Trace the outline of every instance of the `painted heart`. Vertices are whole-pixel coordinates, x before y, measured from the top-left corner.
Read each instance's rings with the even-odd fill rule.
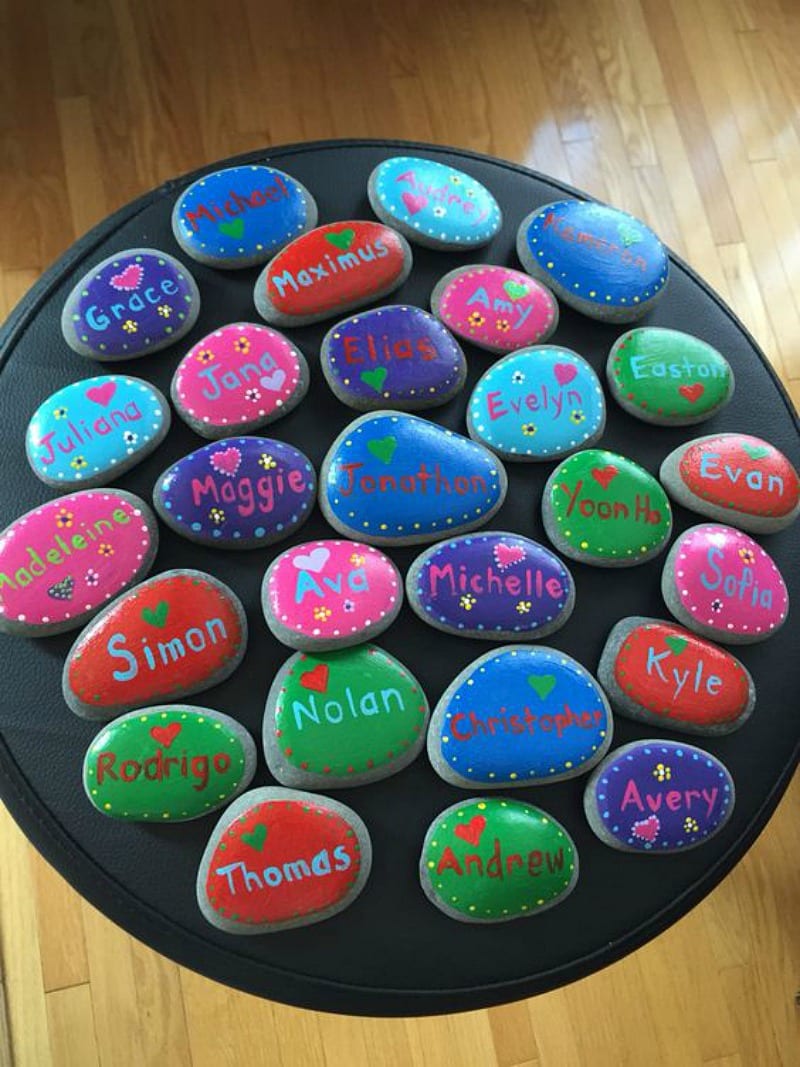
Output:
[[[68,576],[48,588],[47,592],[50,597],[57,600],[70,600],[74,592],[75,580],[73,576]]]
[[[117,388],[117,383],[113,381],[109,381],[101,385],[88,388],[85,395],[89,400],[102,406],[106,406],[114,396]]]
[[[397,439],[390,435],[385,437],[372,439],[367,444],[368,451],[383,463],[387,465],[391,463],[394,454],[397,446]]]
[[[371,370],[361,372],[360,378],[364,383],[372,388],[376,393],[380,393],[388,373],[387,368],[379,367]]]
[[[334,246],[344,251],[348,250],[350,246],[355,238],[355,231],[349,228],[342,231],[327,233],[324,238]]]
[[[552,691],[556,684],[557,678],[553,675],[542,675],[530,674],[527,679],[528,683],[543,701]]]
[[[558,384],[562,386],[566,385],[576,377],[577,373],[577,369],[573,364],[565,363],[556,363],[554,366],[554,373]]]
[[[476,815],[468,822],[457,825],[454,830],[455,835],[477,848],[486,825],[486,818],[482,815]]]
[[[414,194],[407,191],[403,193],[401,198],[410,215],[414,215],[427,206],[429,199],[425,194]]]
[[[310,571],[314,573],[319,573],[324,567],[330,557],[330,550],[324,547],[320,546],[315,548],[309,554],[295,556],[293,560],[293,566],[299,570]]]
[[[141,282],[144,272],[143,267],[139,264],[129,264],[126,268],[119,273],[111,277],[110,283],[113,288],[119,291],[132,291],[138,288]]]
[[[501,570],[505,570],[514,565],[522,561],[525,557],[524,549],[518,545],[511,546],[501,543],[494,545],[493,555],[498,566]]]
[[[618,469],[613,465],[605,465],[607,466],[593,468],[591,472],[592,476],[602,488],[607,489],[613,480],[619,473]]]
[[[680,386],[678,392],[692,404],[696,402],[705,393],[705,386],[701,383],[692,383],[694,384]]]
[[[526,284],[515,282],[510,280],[504,283],[503,288],[506,293],[512,301],[519,300],[528,294],[529,288]]]
[[[230,221],[223,221],[218,224],[218,230],[224,235],[237,239],[241,238],[244,234],[245,226],[244,219],[240,217]]]
[[[180,723],[174,722],[165,727],[157,726],[151,728],[150,734],[156,742],[167,748],[169,748],[176,737],[180,734],[182,727]]]
[[[163,600],[158,602],[155,608],[144,607],[141,612],[142,619],[148,624],[158,628],[163,628],[166,622],[169,612],[169,603]]]
[[[743,449],[751,459],[755,460],[769,456],[769,448],[764,446],[759,446],[743,443],[742,445]]]
[[[286,376],[286,372],[281,368],[275,368],[272,372],[261,377],[259,380],[260,385],[269,391],[274,392],[279,391],[285,382]]]
[[[213,453],[210,458],[210,462],[213,469],[220,473],[232,476],[236,474],[241,462],[241,454],[240,450],[234,447],[229,448]]]
[[[660,828],[660,821],[657,816],[651,815],[646,819],[635,822],[630,829],[633,836],[650,843],[654,841],[658,835]]]
[[[243,832],[241,835],[241,841],[255,850],[261,852],[267,839],[267,829],[266,825],[262,823],[257,823],[251,832]]]
[[[624,223],[618,224],[618,232],[621,240],[626,247],[640,243],[642,239],[640,232]]]
[[[667,636],[665,639],[665,643],[672,651],[675,655],[679,655],[684,651],[689,641],[685,638],[677,636]]]
[[[327,664],[323,663],[319,663],[313,669],[305,672],[300,675],[300,685],[309,690],[322,693],[326,692],[329,678],[329,668]]]

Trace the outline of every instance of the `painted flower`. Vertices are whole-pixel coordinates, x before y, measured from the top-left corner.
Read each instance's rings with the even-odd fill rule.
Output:
[[[581,409],[576,409],[571,412],[569,417],[571,422],[576,425],[578,425],[585,421],[586,417],[584,413]]]
[[[100,580],[100,576],[98,572],[92,569],[89,569],[86,574],[85,577],[86,584],[92,587],[97,586]]]
[[[654,777],[660,782],[671,780],[671,768],[660,762],[659,762],[652,772]]]
[[[122,324],[122,328],[126,333],[131,334],[138,332],[138,326],[136,322],[132,319],[128,319]]]
[[[234,343],[233,347],[236,352],[241,354],[245,354],[249,353],[251,345],[249,339],[244,336],[239,336]]]
[[[747,565],[751,565],[755,563],[755,555],[751,548],[744,547],[739,549],[738,554],[740,559]]]
[[[196,355],[196,360],[203,364],[209,363],[215,359],[215,353],[209,349],[201,349]]]
[[[535,424],[531,423],[526,423],[521,425],[521,431],[524,436],[528,436],[530,437],[534,436],[537,431]]]
[[[365,562],[365,558],[362,554],[358,553],[353,553],[349,558],[350,563],[357,567],[363,566]]]
[[[710,607],[713,612],[718,613],[722,610],[723,604],[722,600],[716,597],[711,603]]]
[[[324,621],[328,619],[332,613],[331,609],[324,606],[321,606],[314,608],[313,615],[315,620],[320,621]]]
[[[258,461],[259,465],[266,470],[270,470],[277,467],[277,462],[269,453],[262,453]]]
[[[57,526],[62,529],[64,529],[72,527],[75,514],[63,508],[57,512],[55,521]]]
[[[123,434],[123,441],[127,446],[131,446],[135,444],[138,440],[138,434],[132,431],[127,430]]]
[[[476,328],[482,326],[485,322],[485,317],[476,311],[469,315],[467,320],[469,325]]]
[[[172,314],[172,309],[170,305],[162,304],[157,306],[157,311],[160,316],[164,318],[169,318]]]
[[[524,372],[518,370],[513,372],[511,376],[511,380],[512,384],[522,384],[525,380],[525,376]]]
[[[459,603],[464,610],[471,611],[477,600],[471,593],[461,596]]]
[[[348,613],[355,611],[355,603],[351,600],[344,600],[343,606],[343,610]]]
[[[110,543],[103,542],[98,545],[98,552],[101,556],[105,557],[109,557],[114,555],[115,551],[114,547]]]
[[[245,399],[249,402],[254,403],[258,402],[261,398],[261,394],[259,390],[255,388],[250,388],[245,391],[244,395]]]
[[[456,174],[452,174],[449,179],[452,184],[457,185],[462,183],[462,178]]]
[[[497,330],[504,333],[509,331],[511,327],[510,323],[507,319],[501,318],[497,318],[495,325]]]
[[[684,821],[683,827],[686,832],[691,833],[697,832],[699,828],[697,821],[691,817],[687,817]]]
[[[470,199],[474,199],[476,195],[476,191],[474,187],[470,187],[465,190],[465,196]]]
[[[67,417],[68,413],[68,408],[64,406],[61,406],[54,409],[53,413],[55,420],[61,420]]]
[[[212,507],[209,512],[209,519],[216,525],[221,525],[225,520],[225,513],[223,509],[216,507]]]
[[[517,613],[521,615],[529,613],[531,609],[532,605],[530,601],[522,600],[517,603],[516,608]]]
[[[88,465],[88,461],[82,456],[76,456],[70,461],[70,466],[77,471],[85,469]]]
[[[433,212],[434,217],[440,218],[445,216],[447,212],[445,208],[441,206],[437,206],[433,208]]]

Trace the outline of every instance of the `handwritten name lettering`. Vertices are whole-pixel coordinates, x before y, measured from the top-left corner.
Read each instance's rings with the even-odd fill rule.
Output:
[[[302,730],[305,724],[312,723],[318,726],[328,724],[337,725],[344,721],[346,711],[351,718],[368,717],[381,714],[390,714],[394,711],[402,713],[405,709],[405,704],[399,691],[393,688],[386,688],[375,691],[368,691],[357,698],[350,687],[346,686],[344,690],[345,707],[340,701],[329,699],[318,703],[316,695],[309,694],[307,703],[294,699],[292,709],[297,729]]]
[[[112,318],[118,321],[128,317],[131,312],[140,312],[146,310],[147,304],[154,305],[159,304],[165,296],[174,296],[180,292],[180,286],[170,278],[163,278],[157,286],[149,286],[140,292],[134,292],[123,302],[114,303],[104,307],[94,304],[88,307],[84,313],[85,321],[90,328],[98,332],[103,332],[112,325]]]
[[[463,197],[453,191],[453,187],[450,183],[446,182],[439,186],[424,182],[417,175],[414,170],[409,170],[398,176],[394,181],[399,182],[404,182],[411,186],[417,193],[426,195],[430,200],[439,204],[458,205],[466,215],[474,215],[477,206],[471,199]],[[477,213],[474,221],[476,225],[484,220],[489,214],[488,208],[484,208]]]
[[[535,715],[526,704],[518,713],[507,713],[505,707],[501,707],[497,715],[483,717],[473,710],[468,713],[460,712],[453,716],[450,722],[450,733],[455,740],[462,742],[468,741],[479,735],[492,736],[499,734],[517,734],[541,732],[546,733],[555,732],[559,739],[570,729],[594,729],[604,721],[605,713],[601,710],[575,712],[565,703],[563,713]]]
[[[400,492],[407,494],[419,493],[425,496],[429,488],[433,495],[448,495],[453,493],[462,496],[472,493],[486,494],[487,488],[485,479],[479,475],[453,477],[452,481],[442,474],[440,464],[435,465],[433,472],[428,471],[425,463],[421,462],[416,473],[397,476],[387,474],[376,477],[367,474],[356,476],[356,472],[365,465],[359,462],[342,464],[340,469],[342,477],[337,488],[342,496],[349,496],[357,489],[366,494]]]
[[[362,364],[367,360],[372,363],[389,362],[393,359],[400,360],[413,358],[416,353],[424,362],[434,360],[437,356],[436,345],[427,337],[390,339],[389,335],[378,336],[368,332],[364,337],[346,336],[343,341],[344,361],[349,364]],[[366,344],[366,353],[362,348]]]
[[[135,401],[131,401],[122,409],[114,409],[106,415],[100,416],[89,426],[83,418],[77,424],[72,421],[66,423],[64,440],[58,438],[59,430],[53,430],[44,435],[36,445],[45,450],[36,458],[44,466],[49,466],[56,458],[56,449],[63,454],[70,454],[76,447],[85,445],[96,436],[106,436],[121,425],[141,420],[142,414]]]
[[[620,246],[603,238],[585,231],[577,230],[563,219],[558,217],[553,211],[548,211],[543,224],[543,230],[551,229],[564,241],[570,243],[585,244],[595,251],[617,258],[624,264],[645,273],[648,269],[646,260],[640,255],[635,255],[628,248]]]
[[[281,497],[287,492],[302,494],[306,489],[306,481],[302,471],[293,468],[285,476],[282,472],[258,478],[254,484],[251,478],[243,477],[235,481],[228,479],[219,484],[212,474],[207,474],[204,479],[192,478],[191,485],[192,498],[195,506],[199,507],[207,496],[211,498],[215,504],[221,502],[235,506],[239,515],[245,517],[251,516],[257,508],[261,512],[266,514],[273,511],[277,498]]]
[[[510,323],[511,330],[517,330],[521,328],[533,310],[533,303],[525,307],[518,301],[512,301],[497,297],[490,298],[485,287],[479,286],[466,301],[467,306],[478,304],[486,309],[505,314],[516,320]]]
[[[206,220],[216,225],[217,221],[226,217],[234,217],[284,199],[289,199],[291,194],[281,176],[276,174],[272,183],[247,194],[241,194],[233,190],[229,190],[229,197],[221,204],[210,202],[203,204],[192,210],[187,210],[184,217],[193,232],[197,231],[202,220]]]
[[[564,594],[563,584],[556,576],[545,577],[541,568],[527,568],[514,574],[498,574],[490,563],[483,571],[471,571],[463,564],[457,567],[450,563],[441,566],[432,562],[424,571],[430,594],[435,597],[443,591],[455,596],[468,592],[479,594],[507,594],[512,597],[524,595],[529,598],[542,599],[545,595],[555,600],[560,599]]]
[[[764,474],[762,470],[756,468],[745,471],[742,467],[732,467],[726,463],[722,463],[721,453],[716,452],[704,452],[701,457],[699,473],[701,478],[716,480],[724,479],[735,485],[743,477],[745,483],[751,490],[760,491],[764,489],[769,493],[775,493],[781,497],[784,492],[784,482],[782,477],[773,473]]]
[[[449,869],[459,876],[474,875],[479,877],[502,878],[513,875],[516,867],[535,879],[545,870],[551,874],[563,870],[564,863],[563,848],[554,853],[540,850],[531,850],[525,859],[521,853],[510,853],[503,857],[499,838],[495,838],[492,853],[486,860],[476,853],[467,853],[463,858],[463,865],[449,845],[444,848],[436,868],[438,875]]]
[[[632,356],[629,361],[633,377],[638,380],[650,378],[694,379],[699,378],[727,378],[727,369],[717,361],[693,363],[687,356],[678,361],[656,361],[646,356]]]
[[[361,267],[365,263],[388,256],[390,252],[381,238],[376,238],[374,242],[369,242],[355,251],[347,251],[335,256],[327,254],[315,265],[309,264],[307,269],[302,269],[295,273],[287,269],[280,274],[271,275],[270,280],[282,298],[289,289],[298,292],[303,288],[307,288],[324,279],[336,274]]]
[[[772,591],[769,587],[763,588],[756,582],[753,569],[745,565],[741,566],[739,574],[723,571],[721,564],[725,562],[725,554],[723,550],[713,546],[708,548],[706,560],[710,573],[704,570],[700,575],[700,583],[710,591],[721,589],[727,597],[741,601],[749,600],[751,606],[771,610],[773,602]]]
[[[323,849],[310,859],[301,858],[285,862],[280,866],[267,866],[259,872],[249,870],[242,860],[216,869],[215,874],[226,878],[230,894],[234,896],[243,891],[249,893],[267,888],[276,888],[284,882],[293,882],[316,877],[323,877],[335,871],[340,872],[348,870],[352,864],[352,860],[344,845],[339,845],[332,850],[333,864],[328,849]]]
[[[718,694],[723,684],[723,679],[714,674],[706,674],[703,659],[699,659],[693,672],[690,668],[685,668],[682,672],[673,666],[668,675],[664,670],[662,664],[664,660],[672,655],[670,649],[658,653],[653,645],[647,648],[646,673],[651,677],[656,676],[663,682],[672,688],[672,696],[674,700],[680,695],[692,674],[692,680],[687,693],[692,692],[696,694],[705,693],[713,697]]]
[[[309,571],[301,570],[298,574],[295,589],[295,603],[301,604],[306,596],[312,594],[319,599],[325,599],[329,590],[337,595],[342,594],[345,582],[349,592],[357,594],[369,592],[369,585],[366,570],[361,566],[345,574],[338,572],[335,577],[321,576],[321,584]]]
[[[224,391],[236,390],[252,380],[258,381],[264,374],[273,370],[277,365],[275,360],[269,352],[264,352],[260,357],[257,364],[248,362],[240,365],[235,369],[229,369],[222,371],[219,366],[212,364],[207,365],[197,372],[197,377],[203,380],[202,396],[209,400],[217,400],[222,396]]]
[[[595,500],[589,497],[581,497],[584,481],[579,479],[573,491],[565,482],[559,483],[559,487],[569,498],[566,515],[571,516],[576,508],[584,518],[596,517],[601,520],[630,520],[654,525],[658,525],[664,520],[660,510],[651,507],[649,494],[636,494],[632,515],[631,507],[621,501]]]
[[[633,804],[641,813],[648,809],[652,812],[656,812],[661,808],[662,804],[671,811],[675,812],[684,808],[688,811],[692,810],[693,801],[699,806],[704,801],[706,806],[706,816],[710,817],[715,805],[718,795],[718,788],[695,790],[691,789],[681,790],[673,789],[665,791],[661,790],[654,793],[645,792],[643,800],[636,781],[632,778],[628,780],[620,807],[621,812]]]
[[[188,756],[184,750],[182,756],[166,756],[163,749],[159,748],[156,754],[141,761],[129,758],[119,762],[117,754],[111,751],[98,752],[95,766],[97,786],[102,785],[106,778],[131,784],[141,777],[148,781],[159,782],[175,777],[194,778],[197,782],[191,786],[196,792],[202,792],[209,783],[211,766],[220,776],[229,770],[231,762],[230,757],[227,753],[221,752],[210,757],[205,755]]]
[[[197,654],[204,652],[209,643],[214,644],[227,638],[227,632],[223,620],[218,617],[204,620],[201,627],[189,627],[182,636],[175,636],[167,640],[158,642],[154,652],[144,636],[142,640],[142,647],[139,651],[144,660],[144,664],[151,672],[163,667],[169,667],[183,659],[190,653]],[[117,632],[108,639],[106,650],[110,657],[123,660],[127,665],[126,670],[114,670],[111,675],[116,682],[127,682],[138,676],[140,664],[136,654],[126,648],[127,638],[123,633]]]
[[[486,408],[489,420],[496,421],[512,413],[519,415],[524,405],[529,411],[550,413],[554,421],[562,415],[565,399],[568,406],[583,406],[582,394],[575,390],[552,390],[543,382],[538,393],[532,391],[525,396],[507,400],[508,407],[503,406],[504,400],[502,391],[496,390],[486,394]]]

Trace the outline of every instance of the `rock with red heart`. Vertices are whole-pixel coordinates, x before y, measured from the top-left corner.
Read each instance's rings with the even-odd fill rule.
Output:
[[[756,693],[752,677],[742,663],[728,652],[674,623],[643,617],[629,617],[618,622],[609,633],[598,669],[598,677],[614,708],[618,713],[634,720],[683,733],[717,736],[737,731],[747,720],[755,707]]]
[[[244,935],[270,933],[313,924],[328,919],[351,905],[363,889],[370,874],[372,851],[368,829],[354,810],[332,799],[316,794],[268,786],[243,794],[225,811],[214,830],[200,862],[197,880],[197,899],[202,914],[212,925],[229,933]]]
[[[125,821],[180,822],[197,818],[219,809],[245,790],[252,780],[257,762],[256,746],[251,736],[239,722],[213,709],[183,704],[173,704],[143,708],[125,715],[103,728],[88,748],[83,765],[84,789],[92,805],[105,816]]]
[[[620,336],[610,350],[606,371],[611,394],[624,410],[643,421],[659,425],[690,425],[708,420],[729,403],[734,393],[734,375],[728,361],[712,346],[699,338],[674,329],[645,327],[631,330]]]
[[[661,466],[660,478],[673,500],[692,511],[721,522],[730,522],[751,533],[776,533],[792,524],[800,512],[800,480],[796,469],[787,457],[767,441],[747,434],[723,433],[698,438],[680,446],[668,455]]]
[[[375,645],[364,645],[327,653],[295,653],[276,674],[267,698],[263,727],[264,751],[271,774],[283,785],[320,790],[343,788],[371,783],[397,774],[416,758],[423,747],[428,720],[428,703],[418,681],[399,661]]]
[[[90,719],[108,720],[129,710],[163,700],[170,701],[206,690],[231,675],[243,658],[247,644],[247,621],[239,598],[219,580],[197,570],[171,570],[145,581],[111,603],[78,637],[64,665],[63,690],[66,703],[77,714]]]
[[[187,269],[174,257],[155,249],[136,248],[116,253],[90,269],[75,286],[67,298],[61,320],[62,331],[67,344],[80,355],[100,361],[113,361],[140,357],[174,344],[193,328],[200,310],[200,295],[195,280]]]
[[[169,405],[158,389],[143,380],[120,375],[101,375],[71,384],[52,394],[33,414],[26,432],[26,455],[33,472],[46,484],[63,490],[106,485],[139,463],[157,448],[168,432],[171,420]]]
[[[634,742],[616,749],[595,769],[584,790],[584,809],[589,825],[600,840],[613,848],[628,852],[663,854],[684,852],[701,845],[723,829],[733,812],[735,793],[733,778],[721,761],[707,751],[681,742],[654,739]]]
[[[547,480],[542,499],[542,516],[547,535],[557,549],[568,557],[599,567],[631,567],[645,562],[664,550],[672,529],[672,512],[666,493],[653,475],[627,457],[603,449],[588,449],[576,453],[558,465]]]
[[[566,829],[548,812],[520,800],[492,797],[473,797],[458,802],[440,813],[432,822],[424,839],[419,868],[422,889],[430,901],[450,918],[466,923],[496,923],[537,916],[563,901],[574,889],[579,877],[579,864],[577,848]]]
[[[20,517],[0,534],[0,632],[31,636],[45,636],[79,628],[109,601],[148,574],[158,547],[158,524],[151,510],[139,497],[121,490],[89,489],[52,500]]]
[[[300,326],[320,321],[376,301],[397,289],[404,283],[411,270],[413,257],[407,241],[400,233],[379,222],[349,220],[319,226],[295,239],[270,261],[259,276],[254,289],[255,305],[260,315],[270,324],[280,326]]]
[[[477,248],[487,244],[498,232],[502,224],[502,215],[499,205],[487,188],[470,175],[440,162],[419,157],[401,156],[386,159],[373,170],[368,180],[368,196],[373,210],[379,219],[396,229],[414,243],[438,250],[457,250]]]
[[[177,461],[160,476],[154,488],[154,505],[161,519],[173,530],[191,541],[222,549],[245,549],[260,548],[287,538],[308,520],[316,497],[316,476],[312,464],[301,451],[282,441],[254,436],[229,438],[206,445]]]

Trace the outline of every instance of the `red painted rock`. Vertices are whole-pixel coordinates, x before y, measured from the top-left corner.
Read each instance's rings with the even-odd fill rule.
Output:
[[[78,638],[64,666],[63,689],[66,702],[75,713],[89,719],[107,720],[129,710],[165,700],[173,700],[206,690],[229,676],[240,663],[247,646],[247,622],[241,603],[229,588],[210,575],[194,570],[174,570],[163,573],[135,587],[104,610]]]

